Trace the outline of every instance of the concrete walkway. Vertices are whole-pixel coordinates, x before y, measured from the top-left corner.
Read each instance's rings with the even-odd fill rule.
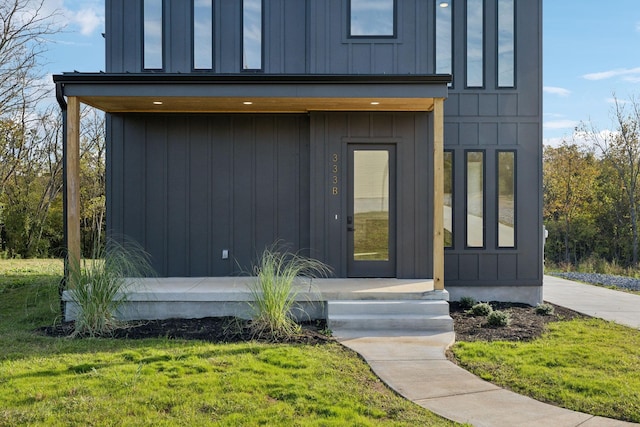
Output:
[[[508,391],[482,380],[447,360],[445,356],[446,348],[454,342],[454,333],[414,334],[393,332],[341,331],[332,331],[341,343],[362,355],[377,375],[393,389],[406,398],[448,419],[477,426],[518,426],[589,427],[632,426],[636,424],[598,417],[557,407]],[[636,327],[640,318],[640,297],[625,293],[580,284],[557,278],[545,277],[545,300],[588,314]]]
[[[591,316],[611,321],[634,328],[640,329],[640,295],[617,291],[597,286],[583,284],[552,276],[544,276],[544,282],[543,293],[545,301]]]

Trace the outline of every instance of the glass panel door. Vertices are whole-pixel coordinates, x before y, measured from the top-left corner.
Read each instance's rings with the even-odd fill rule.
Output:
[[[350,167],[349,176],[349,214],[347,218],[347,228],[349,240],[349,276],[354,277],[393,277],[395,273],[395,212],[394,187],[395,183],[394,166],[394,146],[377,146],[351,145],[349,152]]]

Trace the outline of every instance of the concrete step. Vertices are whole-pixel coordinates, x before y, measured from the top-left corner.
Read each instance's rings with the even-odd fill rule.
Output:
[[[328,327],[333,330],[391,330],[424,331],[429,330],[447,332],[453,331],[453,321],[449,315],[449,304],[445,301],[426,300],[422,301],[414,300],[363,300],[356,301],[327,301],[327,317]]]
[[[448,332],[453,331],[453,319],[448,315],[431,316],[419,315],[402,315],[342,315],[329,317],[328,322],[329,329],[334,330],[392,330],[421,331],[433,331]]]
[[[449,315],[449,306],[448,301],[426,300],[352,300],[350,301],[327,301],[328,316],[368,314],[386,315],[403,314],[409,315],[413,314],[418,315]]]

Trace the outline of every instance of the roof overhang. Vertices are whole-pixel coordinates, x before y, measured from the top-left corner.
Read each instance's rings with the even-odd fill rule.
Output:
[[[156,74],[69,73],[53,76],[60,96],[77,97],[81,102],[109,113],[152,112],[183,113],[303,113],[313,111],[433,111],[434,99],[447,97],[451,75],[288,75],[244,74],[240,75]]]

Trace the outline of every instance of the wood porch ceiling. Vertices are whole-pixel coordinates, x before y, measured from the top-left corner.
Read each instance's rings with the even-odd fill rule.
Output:
[[[312,111],[433,111],[434,105],[433,98],[306,98],[284,97],[176,97],[156,96],[134,97],[112,96],[78,96],[81,102],[109,113],[153,113],[157,112],[174,113],[304,113]]]

